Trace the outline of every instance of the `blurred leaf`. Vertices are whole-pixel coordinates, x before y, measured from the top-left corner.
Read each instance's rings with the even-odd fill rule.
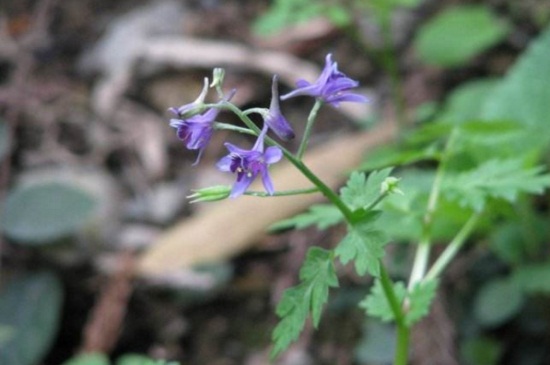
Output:
[[[481,211],[489,197],[498,198],[503,199],[510,202],[514,202],[519,193],[525,193],[540,194],[550,186],[550,174],[542,174],[542,167],[526,168],[522,166],[523,162],[518,159],[502,160],[494,159],[486,162],[476,168],[462,173],[454,174],[449,174],[446,178],[443,191],[450,199],[457,199],[460,204],[465,207],[470,207],[477,211]]]
[[[373,320],[368,320],[364,327],[363,334],[355,348],[355,356],[358,362],[362,364],[373,364],[390,363],[393,359],[396,343],[395,330],[392,326]]]
[[[361,308],[365,309],[368,315],[379,319],[385,322],[394,321],[395,319],[394,314],[386,297],[381,283],[379,279],[377,279],[372,287],[371,292],[360,304]],[[393,284],[398,303],[402,303],[407,295],[407,290],[403,282],[397,282]]]
[[[407,325],[411,326],[423,318],[429,313],[432,301],[435,296],[437,287],[437,280],[430,280],[430,281],[418,283],[411,291],[408,296],[409,304],[409,309],[405,317]]]
[[[327,1],[307,0],[275,0],[266,13],[256,20],[253,26],[253,31],[259,35],[268,35],[280,31],[286,27],[298,24],[307,21],[316,17],[325,17],[336,26],[345,26],[350,23],[351,17],[346,7],[336,4],[332,4]]]
[[[427,160],[437,160],[439,157],[439,152],[434,145],[430,145],[424,148],[403,150],[398,145],[387,145],[373,151],[367,156],[367,160],[359,166],[359,170],[368,171],[384,168],[391,166],[403,166]]]
[[[4,159],[10,148],[11,142],[9,137],[8,128],[8,127],[5,122],[0,119],[0,161]]]
[[[520,288],[528,293],[537,293],[550,294],[550,262],[546,262],[544,263],[527,265],[518,267],[514,273],[513,278],[514,278],[514,282],[518,284]]]
[[[486,337],[475,337],[466,339],[462,344],[461,349],[461,356],[465,364],[470,365],[496,365],[503,351],[502,345],[496,341]]]
[[[307,212],[295,216],[278,222],[269,227],[269,231],[273,231],[291,228],[303,229],[310,226],[315,225],[321,230],[326,229],[343,221],[344,217],[338,208],[331,204],[319,204],[315,205],[312,205]]]
[[[485,102],[498,84],[500,80],[492,79],[481,79],[465,83],[453,90],[447,98],[443,112],[438,119],[448,121],[463,122],[463,121],[479,119],[483,107]]]
[[[508,26],[494,16],[488,7],[481,5],[463,5],[450,8],[439,14],[420,29],[415,40],[415,44],[421,59],[427,63],[447,67],[458,66],[465,63],[488,48],[500,42],[506,35],[508,31]]]
[[[74,357],[63,363],[62,365],[109,365],[110,363],[109,359],[104,354],[98,353],[84,353],[86,354],[81,354]]]
[[[94,199],[86,192],[69,185],[57,183],[47,183],[17,189],[9,194],[7,198],[2,219],[2,225],[7,235],[14,240],[24,243],[40,244],[53,241],[73,232],[80,228],[90,216],[95,205]]]
[[[329,289],[338,286],[338,281],[333,263],[332,252],[316,247],[311,247],[308,251],[305,261],[300,271],[300,284],[285,291],[281,300],[277,306],[276,312],[281,320],[273,331],[272,336],[274,346],[271,352],[271,356],[275,357],[288,348],[291,343],[297,339],[303,328],[310,312],[315,328],[319,324],[322,308],[328,299]]]
[[[490,327],[498,326],[509,320],[520,311],[524,301],[524,297],[518,286],[514,281],[507,278],[489,281],[482,286],[475,299],[474,306],[474,312],[476,317],[482,325]]]
[[[12,329],[12,335],[6,342],[0,342],[0,365],[36,365],[48,351],[55,337],[59,322],[63,294],[61,284],[55,275],[44,272],[30,275],[11,281],[7,286],[3,287],[0,293],[0,326],[6,326]]]
[[[533,126],[548,138],[550,133],[547,133],[547,127],[550,120],[550,87],[550,69],[547,64],[550,57],[550,26],[543,34],[539,36],[521,56],[518,62],[513,66],[504,79],[489,95],[488,99],[483,108],[482,117],[488,119],[502,119],[518,121],[524,125]]]
[[[169,362],[162,360],[154,360],[148,357],[136,354],[126,354],[121,357],[116,361],[116,365],[176,365],[180,364],[176,362]]]
[[[349,261],[353,261],[357,274],[363,277],[368,271],[371,276],[378,276],[380,269],[378,260],[384,256],[383,246],[387,243],[387,238],[383,231],[379,230],[377,226],[373,224],[381,213],[378,211],[371,211],[362,222],[348,227],[348,233],[337,246],[335,250],[335,254],[345,266]]]

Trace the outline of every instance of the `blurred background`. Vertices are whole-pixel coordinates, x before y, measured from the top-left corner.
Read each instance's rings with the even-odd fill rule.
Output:
[[[280,93],[290,92],[298,78],[314,81],[330,52],[341,70],[361,83],[359,92],[371,98],[369,105],[344,105],[321,113],[312,138],[311,161],[331,142],[352,134],[371,135],[360,149],[341,152],[327,171],[342,176],[350,170],[348,154],[363,156],[363,150],[391,145],[401,131],[414,129],[443,115],[451,119],[476,119],[483,98],[492,93],[491,87],[505,78],[536,41],[539,59],[529,63],[515,79],[528,80],[518,87],[524,98],[509,108],[540,111],[539,127],[548,122],[549,93],[538,94],[549,82],[550,37],[543,34],[550,17],[550,2],[542,0],[370,0],[205,0],[117,1],[1,0],[0,9],[0,359],[1,365],[76,364],[146,364],[145,357],[178,361],[182,364],[245,365],[268,364],[271,332],[278,321],[273,311],[284,289],[296,283],[301,263],[309,244],[333,247],[345,232],[339,225],[323,231],[314,227],[263,234],[270,225],[301,212],[321,197],[298,199],[290,204],[252,205],[250,196],[224,203],[190,204],[186,198],[195,188],[233,183],[233,177],[217,171],[214,165],[225,153],[224,140],[251,146],[252,139],[222,131],[215,134],[199,165],[192,166],[197,154],[187,150],[169,126],[169,109],[194,101],[214,66],[226,68],[225,89],[237,88],[233,102],[242,108],[269,106],[272,74],[281,76]],[[540,278],[526,297],[507,287],[500,279],[514,268],[548,255],[548,197],[522,203],[517,210],[534,225],[509,224],[485,229],[485,235],[463,253],[451,267],[429,317],[415,331],[412,364],[550,364],[548,293],[549,265],[536,272]],[[308,326],[299,340],[276,364],[389,364],[393,355],[392,328],[365,318],[357,304],[367,293],[371,280],[340,266],[341,288],[331,297],[318,332]],[[282,103],[283,112],[300,136],[312,102],[298,97]],[[392,275],[401,276],[410,266],[411,255],[403,238],[390,244]],[[548,140],[543,140],[538,154],[531,160],[548,163]],[[282,167],[274,181],[295,179]],[[239,123],[233,115],[223,112],[220,117],[225,123]],[[420,163],[417,168],[433,168],[429,161]],[[80,361],[74,355],[97,354]],[[299,145],[295,140],[286,146],[293,151]]]

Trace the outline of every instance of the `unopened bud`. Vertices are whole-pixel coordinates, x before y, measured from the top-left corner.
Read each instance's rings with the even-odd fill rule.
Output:
[[[381,187],[381,194],[388,194],[395,193],[399,194],[404,195],[403,191],[398,188],[400,187],[398,187],[400,179],[399,179],[395,177],[392,176],[388,177],[382,182]]]
[[[203,202],[209,202],[221,200],[228,198],[230,194],[231,190],[231,186],[221,185],[214,186],[195,190],[193,190],[193,194],[186,197],[191,199],[190,203]]]

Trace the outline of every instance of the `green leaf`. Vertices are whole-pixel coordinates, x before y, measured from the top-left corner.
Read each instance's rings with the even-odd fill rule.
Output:
[[[285,291],[281,300],[276,309],[276,313],[281,320],[272,333],[272,338],[274,346],[270,355],[274,358],[287,349],[290,344],[298,338],[309,315],[311,313],[314,326],[317,327],[319,323],[323,306],[327,302],[330,287],[338,287],[338,282],[333,263],[332,252],[316,247],[309,248],[309,250],[304,263],[300,271],[300,284]]]
[[[346,185],[341,189],[340,194],[343,201],[351,208],[355,210],[367,207],[377,199],[380,195],[381,183],[387,178],[391,172],[392,168],[386,168],[386,169],[371,172],[368,177],[363,173],[355,171],[350,175]]]
[[[550,294],[550,262],[546,262],[544,263],[527,265],[518,267],[513,274],[513,280],[522,290],[530,294]]]
[[[370,275],[377,277],[380,271],[379,261],[384,255],[383,247],[387,242],[387,238],[385,234],[374,226],[373,223],[381,213],[378,211],[373,212],[362,222],[352,226],[348,226],[348,233],[338,245],[335,250],[335,254],[344,265],[353,260],[357,274],[363,277],[368,271]]]
[[[291,228],[303,229],[304,228],[315,225],[321,230],[326,229],[343,221],[344,218],[340,211],[333,204],[318,204],[310,207],[309,211],[295,216],[291,218],[280,221],[269,227],[269,230],[273,231]]]
[[[405,322],[407,326],[411,326],[428,314],[437,288],[437,280],[433,280],[417,284],[409,294],[403,282],[398,282],[394,283],[394,292],[399,303],[404,303],[405,299],[408,304],[408,309],[405,314]],[[385,322],[394,321],[395,317],[390,305],[383,290],[380,280],[377,279],[368,296],[360,303],[360,307],[366,309],[368,315],[378,318]]]
[[[492,327],[502,324],[518,313],[523,305],[524,298],[517,284],[512,280],[506,278],[489,281],[481,288],[475,299],[474,306],[474,312],[476,317],[480,323],[485,326]]]
[[[397,165],[402,166],[428,160],[438,160],[439,156],[439,152],[435,146],[431,145],[417,149],[402,149],[398,146],[394,145],[387,145],[372,151],[369,155],[367,160],[360,166],[359,170],[368,171]]]
[[[94,200],[87,192],[69,185],[57,183],[46,183],[17,189],[8,195],[5,205],[1,223],[7,235],[11,238],[22,243],[37,244],[47,243],[74,232],[83,226],[91,215],[95,204]]]
[[[61,284],[54,274],[41,272],[13,280],[7,286],[3,287],[0,293],[0,326],[11,328],[12,332],[7,340],[0,343],[0,365],[37,365],[49,349],[55,337],[59,322],[63,294]]]
[[[467,338],[461,345],[461,356],[465,364],[472,365],[497,365],[500,357],[501,357],[503,350],[502,344],[488,337],[474,337],[472,338]]]
[[[178,362],[169,362],[162,360],[155,360],[145,356],[137,354],[127,354],[117,359],[116,365],[178,365]]]
[[[437,116],[439,120],[458,122],[479,119],[483,108],[486,101],[498,84],[500,80],[492,79],[482,79],[465,83],[454,89],[445,102],[445,107],[441,115]]]
[[[408,296],[409,307],[405,317],[405,321],[408,326],[411,326],[427,315],[430,310],[431,304],[435,296],[437,287],[437,280],[431,280],[425,282],[417,283],[411,291]]]
[[[384,322],[394,321],[395,317],[390,305],[386,297],[381,283],[379,279],[377,279],[372,287],[371,292],[359,305],[361,308],[365,309],[368,315],[378,318]],[[403,282],[396,282],[394,285],[394,291],[398,302],[402,304],[407,295],[407,290]]]
[[[109,359],[104,354],[98,353],[88,353],[84,354],[78,355],[70,359],[61,365],[109,365],[110,363]]]
[[[415,44],[421,59],[426,63],[446,67],[452,67],[462,65],[477,55],[501,41],[508,32],[507,24],[497,19],[487,6],[479,5],[462,5],[449,8],[432,19],[421,28],[415,40]]]
[[[547,64],[550,57],[550,26],[546,31],[534,41],[527,51],[522,54],[519,60],[510,70],[504,79],[489,96],[482,111],[482,117],[488,119],[496,119],[515,120],[526,126],[531,126],[548,138],[547,128],[550,118],[550,87],[550,69]],[[535,137],[531,132],[531,138]]]
[[[514,202],[519,193],[523,193],[540,194],[550,186],[550,174],[542,174],[542,167],[526,168],[522,166],[523,162],[519,159],[502,160],[494,159],[486,162],[472,170],[461,173],[448,175],[444,183],[444,187],[443,192],[452,199],[457,199],[460,204],[465,207],[469,207],[477,211],[482,210],[489,197],[503,199],[510,202]]]

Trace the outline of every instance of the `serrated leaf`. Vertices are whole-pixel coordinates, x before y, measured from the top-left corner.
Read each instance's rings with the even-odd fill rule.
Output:
[[[549,261],[544,263],[525,265],[517,268],[513,275],[514,282],[524,291],[531,294],[550,294],[550,265]]]
[[[482,325],[492,327],[497,326],[505,322],[515,315],[520,311],[524,301],[524,298],[516,283],[508,278],[498,279],[487,282],[480,290],[475,299],[474,306],[474,312],[477,319]]]
[[[35,244],[47,243],[74,232],[81,227],[91,215],[95,206],[95,201],[87,192],[69,185],[57,183],[45,183],[17,189],[9,194],[6,201],[1,222],[2,226],[9,237],[22,243]]]
[[[23,277],[12,281],[0,291],[0,326],[10,328],[12,332],[8,340],[0,343],[0,365],[36,365],[48,351],[55,337],[59,323],[62,300],[63,295],[61,285],[57,277],[50,273],[42,272]]]
[[[497,198],[512,202],[516,199],[519,193],[525,193],[540,194],[550,186],[550,174],[542,174],[542,167],[526,168],[522,166],[523,162],[519,159],[502,160],[494,159],[486,162],[474,169],[466,172],[455,174],[449,174],[446,179],[442,191],[452,199],[456,199],[461,206],[473,208],[476,212],[482,210],[488,198]]]
[[[384,322],[394,321],[395,317],[393,312],[384,292],[381,282],[378,278],[374,284],[369,295],[360,303],[360,307],[366,310],[368,315],[378,318]],[[407,290],[402,282],[396,282],[394,285],[394,292],[399,303],[403,302],[407,294]]]
[[[291,218],[280,221],[269,227],[269,231],[273,231],[291,228],[302,229],[311,226],[316,225],[319,230],[324,230],[343,221],[344,218],[340,211],[333,204],[319,204],[317,205],[312,205],[307,212],[295,216]]]
[[[387,242],[387,238],[385,234],[374,226],[373,223],[380,213],[375,211],[371,218],[353,226],[348,226],[348,233],[337,246],[335,250],[335,254],[344,265],[353,260],[355,268],[357,273],[362,276],[369,272],[370,275],[377,277],[380,270],[379,261],[384,255],[383,247]]]
[[[489,119],[504,119],[515,120],[525,125],[534,126],[547,136],[547,127],[550,116],[550,87],[550,69],[547,64],[550,57],[550,26],[530,45],[527,51],[522,54],[519,60],[509,71],[504,79],[489,96],[482,112],[482,117]]]
[[[355,171],[351,174],[345,186],[341,189],[340,194],[343,201],[353,210],[364,208],[368,206],[376,200],[379,196],[382,182],[388,177],[391,172],[392,168],[386,168],[386,169],[371,172],[368,177],[363,173]]]
[[[304,263],[300,271],[300,284],[285,291],[282,298],[277,307],[276,313],[281,319],[272,334],[272,338],[274,345],[271,354],[272,358],[276,357],[282,352],[287,349],[290,344],[298,338],[309,315],[311,313],[314,326],[317,327],[319,323],[323,306],[327,302],[330,287],[338,287],[338,281],[334,267],[332,256],[332,252],[316,247],[309,248],[309,250]]]
[[[409,308],[405,316],[405,323],[409,326],[411,326],[427,315],[430,310],[431,304],[435,296],[437,287],[437,280],[432,280],[424,282],[417,283],[408,295]]]
[[[465,63],[488,48],[500,42],[506,35],[508,31],[508,25],[496,18],[489,8],[483,5],[461,5],[447,9],[425,24],[419,31],[415,40],[415,45],[421,59],[428,64],[450,67],[457,66]]]

